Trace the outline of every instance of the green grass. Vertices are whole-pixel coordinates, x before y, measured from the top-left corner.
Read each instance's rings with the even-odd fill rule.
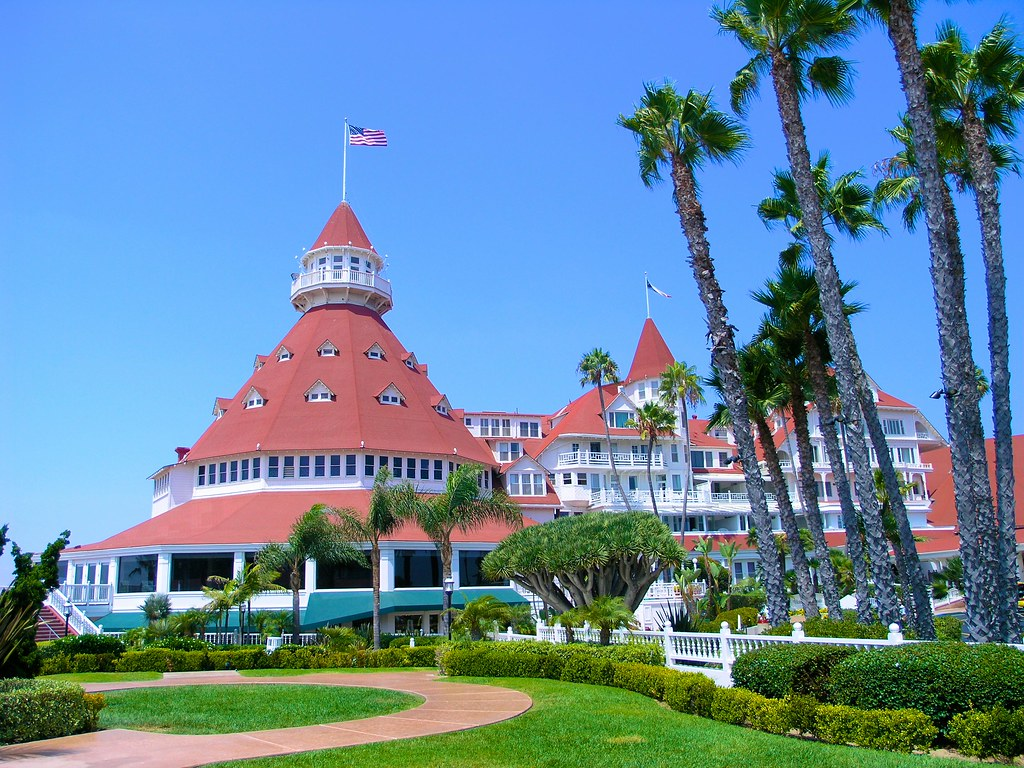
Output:
[[[513,765],[534,768],[594,768],[602,765],[629,768],[787,768],[791,766],[827,766],[831,768],[962,768],[963,762],[832,746],[786,737],[776,736],[676,713],[648,698],[623,690],[534,679],[487,679],[457,678],[456,682],[489,682],[526,692],[535,701],[532,709],[515,719],[470,731],[349,748],[219,764],[236,768],[326,768],[333,765],[354,768],[506,768]]]
[[[248,677],[284,677],[325,673],[359,674],[389,672],[436,671],[436,667],[401,667],[399,668],[340,668],[318,669],[267,669],[239,670],[240,675]]]
[[[156,672],[147,672],[103,673],[98,672],[94,673],[72,673],[41,676],[39,679],[85,683],[126,682],[157,680],[162,678],[162,673]]]
[[[108,705],[100,712],[100,728],[120,728],[182,734],[218,734],[338,722],[388,714],[417,706],[423,701],[421,697],[389,690],[305,685],[213,685],[142,688],[104,693]]]

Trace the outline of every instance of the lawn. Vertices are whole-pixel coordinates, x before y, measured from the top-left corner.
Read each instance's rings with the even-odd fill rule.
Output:
[[[218,734],[338,722],[389,714],[417,706],[423,701],[421,697],[389,690],[306,685],[250,685],[214,685],[143,688],[105,692],[107,706],[100,712],[100,727],[106,729],[119,728],[181,734]]]
[[[349,748],[219,764],[236,768],[324,768],[343,765],[347,768],[431,768],[506,768],[511,765],[535,768],[594,768],[601,765],[628,768],[782,768],[824,765],[830,768],[962,768],[963,762],[834,746],[772,735],[673,712],[655,701],[625,690],[536,679],[492,679],[457,678],[457,682],[489,682],[526,692],[534,700],[534,707],[520,717],[490,726],[462,732]]]
[[[127,682],[157,680],[162,678],[162,673],[156,672],[143,672],[107,673],[98,672],[94,673],[72,673],[41,676],[39,679],[85,683]]]
[[[239,674],[246,677],[288,677],[315,674],[329,673],[334,674],[359,674],[392,672],[436,671],[436,667],[400,667],[398,668],[339,668],[317,669],[267,669],[239,670]]]

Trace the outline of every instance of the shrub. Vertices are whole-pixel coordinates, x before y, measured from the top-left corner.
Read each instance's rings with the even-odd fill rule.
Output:
[[[916,749],[928,750],[938,734],[938,730],[924,713],[911,709],[889,710],[863,710],[841,705],[821,705],[817,711],[815,735],[824,742],[832,744],[855,744],[863,747],[908,753]]]
[[[828,682],[831,671],[836,665],[856,652],[853,648],[820,644],[798,644],[780,643],[745,653],[734,662],[732,676],[735,685],[771,698],[782,698],[791,693],[810,695],[819,700],[825,700],[828,690]]]
[[[988,712],[973,711],[957,714],[952,720],[948,728],[948,737],[960,752],[968,756],[982,758],[997,757],[1008,762],[1024,752],[1024,709],[1014,712],[998,707]]]
[[[727,622],[733,631],[737,629],[737,618],[742,618],[742,625],[744,628],[756,625],[758,621],[759,609],[752,607],[740,607],[720,613],[711,623],[716,627],[713,631],[719,631],[722,622]]]
[[[60,655],[45,659],[42,662],[39,674],[43,675],[76,673],[109,672],[115,671],[117,660],[121,658],[119,654],[112,654],[102,653],[95,654]]]
[[[611,686],[614,682],[614,671],[615,663],[611,659],[590,656],[584,653],[578,653],[565,659],[561,673],[561,681]]]
[[[858,653],[842,661],[833,669],[829,685],[832,701],[865,709],[917,709],[929,716],[939,728],[944,728],[955,715],[972,709],[990,710],[997,706],[1013,710],[1024,705],[1024,653],[1011,647],[993,644],[973,646],[957,641],[905,645]]]
[[[211,651],[206,654],[206,659],[203,665],[205,669],[217,670],[226,669],[259,669],[265,666],[268,656],[262,648],[250,648],[244,649]]]
[[[408,648],[410,639],[415,640],[415,647],[422,647],[439,645],[448,642],[447,638],[441,635],[412,636],[404,635],[392,638],[386,645],[382,640],[382,647],[403,648]]]
[[[105,703],[102,696],[87,696],[81,687],[72,683],[53,681],[11,679],[0,681],[0,743],[11,744],[57,737],[94,730],[97,726],[98,713]]]
[[[791,729],[791,712],[789,702],[785,700],[760,697],[750,700],[747,707],[747,718],[752,728],[772,734],[787,734]]]
[[[121,655],[125,650],[125,645],[120,638],[107,635],[86,634],[77,636],[72,635],[39,645],[40,658],[48,659],[60,656],[70,656],[82,654],[102,654]]]
[[[615,687],[633,691],[654,699],[661,700],[665,699],[665,688],[667,683],[676,673],[668,669],[633,663],[615,663],[612,685]]]
[[[803,622],[805,636],[810,637],[857,639],[886,639],[888,635],[888,627],[880,623],[862,624],[857,622],[855,614],[844,612],[844,618],[839,621],[831,621],[817,617],[809,619]],[[786,623],[765,631],[765,635],[776,636],[792,636],[793,623]]]
[[[166,637],[146,643],[146,648],[163,648],[171,650],[190,651],[203,651],[216,649],[218,646],[201,639],[193,637]]]
[[[150,671],[165,672],[198,671],[206,668],[204,661],[207,655],[205,651],[181,651],[158,648],[151,648],[146,650],[125,652],[115,663],[115,671],[122,672],[133,672]]]
[[[790,694],[785,699],[789,707],[789,718],[791,727],[803,733],[814,733],[816,728],[817,709],[821,706],[819,701],[811,696],[796,694]]]
[[[717,689],[714,683],[708,678],[702,674],[671,671],[671,675],[665,682],[664,702],[673,710],[702,717],[710,717],[713,699]]]
[[[748,710],[753,702],[764,698],[758,694],[738,688],[716,688],[711,702],[710,713],[711,719],[735,725],[743,725],[748,719]]]
[[[934,618],[934,624],[938,640],[951,641],[963,641],[963,636],[962,623],[958,618],[951,616],[940,616]]]

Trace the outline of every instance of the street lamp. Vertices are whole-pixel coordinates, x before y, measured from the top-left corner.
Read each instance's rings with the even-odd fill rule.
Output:
[[[938,400],[944,397],[952,398],[957,394],[957,390],[953,389],[940,389],[933,392],[929,395],[930,398]]]
[[[444,623],[446,630],[448,640],[451,640],[451,617],[450,613],[451,605],[451,598],[454,588],[454,580],[451,576],[443,580],[443,611]]]
[[[65,637],[69,636],[69,623],[71,612],[70,606],[65,611],[64,619],[65,617]]]

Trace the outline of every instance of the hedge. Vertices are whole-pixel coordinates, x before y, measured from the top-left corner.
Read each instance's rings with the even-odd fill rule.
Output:
[[[973,711],[955,715],[949,726],[947,736],[960,752],[968,756],[982,758],[996,757],[1005,762],[1012,762],[1015,757],[1024,753],[1024,710],[1010,711],[1000,707],[988,712]]]
[[[820,644],[793,644],[772,645],[747,652],[737,658],[733,665],[732,678],[734,685],[769,697],[782,698],[790,694],[802,694],[812,696],[820,701],[826,700],[830,673],[837,664],[858,651],[850,647]]]
[[[955,715],[972,710],[990,710],[995,708],[1016,709],[1024,706],[1024,652],[1008,646],[989,644],[974,646],[959,642],[938,642],[905,645],[857,653],[842,661],[833,669],[829,686],[831,701],[864,709],[916,709],[928,714],[939,728],[944,729]]]
[[[886,639],[888,635],[888,626],[881,623],[863,624],[857,621],[855,611],[844,611],[843,619],[839,621],[831,621],[822,618],[814,617],[803,622],[805,636],[810,637],[856,639]],[[954,616],[938,616],[934,620],[937,639],[944,641],[962,641],[962,622]],[[774,636],[792,636],[793,623],[787,623],[766,630],[763,634]],[[913,629],[908,627],[903,630],[905,636],[908,640],[917,638]]]
[[[101,694],[86,694],[80,686],[66,682],[39,680],[8,679],[0,681],[0,744],[12,744],[75,734],[96,730],[98,726],[98,716],[106,701]]]
[[[119,637],[97,634],[86,634],[82,635],[71,635],[38,645],[41,658],[48,659],[60,656],[69,656],[83,654],[99,654],[117,656],[123,653],[126,649],[124,642]]]
[[[839,705],[823,705],[817,708],[815,736],[827,743],[844,745],[849,744],[876,749],[908,753],[915,749],[928,750],[938,734],[938,730],[926,714],[912,709],[884,710],[865,710]]]

